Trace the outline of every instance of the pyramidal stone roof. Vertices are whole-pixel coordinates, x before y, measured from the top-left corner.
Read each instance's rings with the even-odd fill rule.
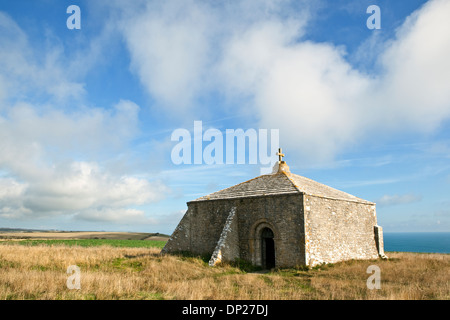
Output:
[[[357,197],[342,191],[333,188],[302,176],[290,173],[289,167],[282,161],[274,165],[274,171],[270,174],[262,175],[228,188],[218,191],[191,201],[192,202],[213,200],[230,199],[254,197],[271,195],[302,194],[326,198],[349,201],[370,204],[374,203]]]

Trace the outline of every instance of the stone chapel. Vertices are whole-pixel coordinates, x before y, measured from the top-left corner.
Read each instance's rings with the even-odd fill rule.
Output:
[[[331,263],[354,259],[370,259],[385,258],[383,244],[382,228],[377,225],[376,208],[375,203],[367,201],[304,177],[291,173],[279,149],[279,160],[275,165],[271,174],[262,175],[242,183],[202,197],[187,203],[188,209],[163,249],[162,253],[190,252],[194,254],[211,255],[210,265],[213,266],[223,261],[242,259],[265,269],[280,267],[313,266],[324,263]]]

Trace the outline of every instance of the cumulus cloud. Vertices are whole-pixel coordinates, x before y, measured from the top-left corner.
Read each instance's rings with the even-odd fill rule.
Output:
[[[138,219],[128,221],[141,222],[145,218],[144,212],[130,207],[156,202],[164,198],[168,188],[161,182],[150,182],[141,178],[125,176],[117,176],[108,172],[103,172],[96,163],[74,162],[67,168],[58,167],[39,179],[31,180],[25,184],[10,178],[0,180],[0,187],[4,190],[0,194],[0,216],[11,218],[34,218],[55,215],[75,215],[77,219],[115,221],[122,219]]]
[[[304,2],[292,11],[293,1],[279,1],[273,6],[268,2],[239,1],[221,6],[196,1],[153,3],[136,13],[121,18],[122,33],[130,51],[132,67],[148,91],[156,100],[170,104],[169,110],[195,111],[195,100],[207,92],[218,91],[228,99],[245,97],[250,100],[251,113],[262,128],[279,128],[282,145],[310,162],[329,160],[347,148],[358,144],[371,135],[388,136],[405,129],[412,132],[431,132],[450,116],[450,61],[450,40],[445,31],[450,29],[450,22],[446,13],[450,11],[450,2],[443,0],[434,0],[427,3],[411,15],[397,31],[394,39],[388,41],[378,38],[370,40],[376,42],[378,58],[374,72],[350,63],[345,48],[332,43],[321,43],[305,40],[305,32],[310,16],[310,7]],[[358,55],[374,46],[369,40],[362,43]],[[197,116],[206,115],[203,109]]]
[[[83,105],[84,84],[76,79],[84,74],[101,55],[99,45],[95,44],[68,54],[62,44],[47,35],[46,45],[34,43],[13,19],[0,11],[0,204],[0,217],[11,219],[30,219],[66,215],[81,220],[95,221],[153,223],[139,207],[163,199],[170,190],[161,182],[116,171],[107,165],[107,161],[130,148],[130,143],[138,133],[140,107],[131,101],[123,100],[108,108]],[[96,39],[104,41],[110,37],[111,29],[107,27]]]
[[[208,55],[210,51],[208,28],[215,23],[213,19],[208,16],[202,3],[187,1],[177,2],[169,1],[167,2],[149,2],[143,12],[121,23],[122,29],[131,54],[132,62],[132,69],[137,73],[148,92],[165,106],[171,109],[173,108],[182,109],[190,105],[194,96],[201,90],[201,83],[205,82],[203,71],[209,60]]]
[[[301,141],[302,154],[311,156],[315,158],[327,159],[331,156],[336,154],[344,144],[353,142],[356,133],[361,125],[356,119],[363,118],[360,106],[363,98],[362,92],[367,90],[368,80],[362,75],[351,68],[349,64],[345,62],[340,51],[331,45],[303,42],[295,45],[287,46],[275,40],[280,38],[284,32],[280,29],[267,39],[268,34],[261,34],[264,29],[257,29],[253,31],[253,37],[264,37],[263,46],[259,51],[275,53],[268,60],[256,65],[251,65],[249,69],[256,69],[263,73],[263,77],[256,76],[255,85],[247,89],[253,91],[255,106],[260,117],[262,127],[280,128],[281,144],[290,150],[298,149],[298,142]],[[247,52],[253,50],[253,43],[244,39],[237,39],[243,47],[240,52]],[[238,62],[241,72],[248,74],[246,69]],[[236,62],[227,62],[227,64],[236,64]],[[237,56],[239,62],[241,57]]]
[[[22,198],[29,184],[19,182],[12,178],[0,178],[0,216],[7,218],[14,218],[15,216],[30,213],[31,211],[23,206]]]
[[[106,207],[111,208],[120,208],[135,205],[141,205],[150,202],[158,201],[163,197],[164,185],[158,182],[152,183],[141,178],[126,176],[116,176],[108,172],[104,172],[97,163],[73,162],[67,169],[63,166],[55,168],[52,173],[45,176],[32,184],[27,190],[24,201],[27,207],[36,212],[40,212],[72,210],[82,210],[92,208]]]
[[[384,73],[379,80],[380,84],[377,101],[380,106],[384,106],[383,111],[382,121],[393,127],[399,126],[403,128],[414,125],[414,130],[429,131],[435,128],[446,118],[450,117],[450,62],[448,58],[450,51],[450,40],[445,31],[450,29],[450,22],[447,14],[450,10],[450,2],[443,0],[435,0],[427,3],[419,10],[413,13],[397,31],[397,37],[388,47],[381,57],[380,62],[384,68]]]
[[[52,215],[73,214],[82,220],[94,212],[94,218],[115,221],[122,217],[142,221],[144,213],[132,207],[160,201],[169,190],[163,183],[124,174],[117,174],[95,161],[79,161],[73,160],[74,155],[91,153],[101,158],[102,153],[127,147],[129,140],[134,137],[137,124],[139,107],[130,101],[121,101],[110,111],[95,109],[83,110],[68,114],[59,110],[51,109],[47,112],[38,111],[33,105],[20,103],[9,109],[5,116],[0,116],[0,167],[10,177],[0,179],[0,216],[10,218],[39,217]]]
[[[294,24],[297,28],[304,25],[304,19],[297,21],[290,18],[286,11],[280,12],[284,4],[292,5],[291,1],[238,1],[231,3],[215,4],[208,2],[189,0],[187,1],[154,1],[134,6],[138,9],[133,11],[127,2],[115,2],[117,6],[127,13],[119,19],[119,28],[123,35],[131,56],[131,68],[139,77],[145,88],[159,104],[171,111],[188,112],[194,110],[198,98],[210,91],[218,90],[224,83],[220,82],[218,71],[219,65],[228,44],[227,39],[246,30],[249,25],[260,26],[261,19],[267,19],[279,23],[275,18],[288,18],[288,24]],[[256,58],[253,51],[248,53],[248,60]],[[239,75],[246,77],[244,72]],[[258,54],[264,55],[262,51]],[[302,16],[301,12],[297,16]]]
[[[84,142],[98,144],[96,140],[105,141],[109,135],[112,144],[113,139],[120,141],[126,141],[133,137],[136,132],[135,129],[138,119],[139,106],[132,102],[127,100],[121,100],[110,109],[95,108],[82,108],[69,112],[65,112],[52,108],[47,111],[41,112],[46,106],[35,106],[23,103],[13,106],[9,111],[7,117],[13,125],[17,134],[29,139],[30,135],[60,145],[66,143],[73,136],[79,139],[76,143],[80,145]],[[113,130],[115,133],[114,137],[107,133]],[[91,140],[86,138],[91,136]]]
[[[86,210],[75,216],[75,219],[80,220],[95,222],[114,223],[128,223],[149,224],[154,225],[159,222],[155,219],[150,217],[146,217],[144,211],[135,209],[121,209],[104,208],[100,209],[90,209]]]
[[[48,42],[49,49],[38,51],[34,49],[27,35],[13,19],[8,15],[0,11],[0,99],[6,96],[17,101],[32,97],[36,98],[36,89],[39,93],[37,96],[45,95],[51,97],[57,101],[81,97],[85,92],[84,84],[72,78],[67,66],[70,60],[66,59],[62,46]],[[1,80],[8,79],[7,82]]]
[[[40,162],[47,157],[53,158],[56,162],[60,158],[77,156],[79,154],[100,154],[107,151],[117,150],[121,147],[126,146],[128,141],[134,137],[138,121],[139,106],[130,101],[120,101],[110,110],[95,108],[75,110],[69,113],[53,108],[47,108],[26,103],[18,103],[11,107],[5,108],[5,112],[0,117],[0,147],[2,151],[0,155],[0,166],[5,166],[15,174],[24,179],[38,175],[47,175],[46,169],[36,170]]]
[[[407,204],[417,202],[422,200],[422,196],[418,195],[410,194],[406,194],[402,195],[385,195],[376,201],[377,205],[382,207],[386,206],[390,206],[403,204]]]
[[[398,31],[396,39],[392,40],[382,54],[379,62],[381,74],[369,75],[354,68],[346,59],[346,52],[332,44],[305,41],[295,42],[293,36],[295,32],[290,25],[279,25],[277,29],[266,24],[265,28],[256,28],[243,35],[237,35],[230,43],[230,48],[237,47],[225,60],[229,84],[234,79],[245,78],[254,75],[247,83],[237,80],[241,88],[254,96],[254,105],[260,117],[262,126],[279,128],[283,145],[292,150],[301,149],[301,155],[314,161],[332,158],[342,150],[362,141],[370,134],[387,131],[391,133],[400,130],[419,132],[428,132],[438,127],[442,120],[450,116],[450,63],[448,59],[450,52],[450,39],[443,33],[450,28],[450,23],[445,13],[450,11],[450,4],[445,1],[432,1],[413,14]],[[262,52],[267,59],[258,59]],[[263,39],[257,42],[252,39]]]
[[[101,159],[104,155],[127,147],[130,140],[136,135],[139,108],[134,102],[123,100],[118,103],[110,110],[95,108],[80,108],[69,113],[50,106],[33,105],[29,103],[19,102],[11,106],[4,103],[0,117],[0,166],[6,177],[0,178],[0,217],[14,219],[35,218],[59,215],[73,215],[79,219],[88,219],[89,215],[93,214],[89,221],[93,219],[117,222],[121,219],[139,222],[147,221],[144,212],[133,207],[158,201],[164,198],[167,187],[159,182],[122,174],[117,174],[95,161],[77,161],[72,159],[90,154],[95,158]]]
[[[120,102],[117,107],[118,112],[113,115],[108,113],[96,115],[95,120],[91,121],[91,115],[87,114],[75,119],[62,113],[42,115],[37,116],[31,106],[24,106],[25,110],[16,111],[20,117],[0,118],[0,147],[3,151],[0,155],[0,166],[8,177],[0,178],[0,216],[10,218],[33,218],[52,215],[75,214],[80,219],[86,218],[92,212],[97,219],[110,219],[115,222],[120,216],[142,220],[143,212],[132,207],[159,201],[164,198],[169,189],[161,182],[124,174],[117,174],[97,162],[74,161],[52,155],[52,151],[56,149],[58,154],[71,154],[86,150],[85,146],[76,147],[78,143],[82,144],[87,143],[104,150],[101,144],[125,143],[137,122],[134,116],[130,116],[129,112],[135,110],[137,106],[126,102]],[[127,115],[121,114],[120,110],[126,111]]]

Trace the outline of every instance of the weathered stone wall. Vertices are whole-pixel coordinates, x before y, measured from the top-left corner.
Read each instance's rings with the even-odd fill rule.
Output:
[[[285,267],[305,264],[304,245],[304,228],[302,202],[302,194],[296,194],[294,195],[281,195],[239,199],[237,209],[239,225],[240,251],[240,258],[244,259],[251,262],[256,265],[261,265],[261,232],[266,227],[270,228],[274,233],[275,253],[275,259],[276,267]]]
[[[260,197],[252,197],[239,199],[202,201],[188,203],[188,210],[165,247],[163,252],[189,251],[196,254],[208,254],[212,255],[218,244],[225,227],[227,218],[232,208],[235,207],[236,212],[232,220],[231,231],[227,233],[227,245],[221,253],[228,261],[230,257],[238,257],[261,266],[261,232],[264,227],[269,227],[274,233],[276,267],[294,266],[305,264],[304,227],[302,203],[302,194],[295,195],[283,195]]]
[[[223,201],[219,200],[215,201],[189,202],[187,211],[170,238],[162,252],[164,253],[173,252],[188,251],[195,254],[212,254],[218,242],[220,236],[224,227],[225,222],[233,205],[233,201]]]
[[[192,202],[188,203],[189,208],[192,208],[193,212],[190,220],[191,234],[191,242],[190,247],[191,252],[198,254],[212,254],[219,240],[221,234],[225,225],[226,220],[231,210],[234,206],[234,201],[220,200],[210,201]]]
[[[374,226],[375,239],[377,250],[378,250],[378,254],[381,258],[386,259],[387,257],[384,252],[384,248],[383,231],[381,226],[375,225],[377,226]]]
[[[337,200],[316,196],[297,194],[286,194],[273,196],[253,197],[225,200],[195,201],[188,203],[188,210],[163,250],[165,252],[189,251],[196,254],[212,254],[217,249],[216,255],[225,260],[231,260],[238,257],[257,265],[262,265],[262,246],[261,233],[264,228],[270,228],[274,233],[275,256],[276,267],[289,267],[307,264],[313,266],[324,262],[329,263],[352,259],[374,259],[378,257],[379,249],[382,253],[382,237],[378,242],[381,247],[377,249],[376,234],[376,216],[375,205],[356,202]],[[229,215],[235,206],[235,214]]]
[[[339,261],[354,259],[377,259],[378,253],[375,240],[374,227],[377,224],[375,206],[376,205],[330,199],[326,198],[307,195],[304,196],[306,243],[306,263],[311,266],[326,262],[331,263]]]
[[[233,207],[230,212],[227,218],[226,222],[214,251],[209,262],[209,266],[213,266],[222,262],[229,261],[233,261],[240,257],[239,247],[239,243],[238,224],[236,216],[236,209],[237,208]]]
[[[173,252],[191,251],[190,244],[190,231],[191,229],[190,224],[192,211],[188,206],[188,209],[169,239],[164,247],[161,252],[163,254]]]

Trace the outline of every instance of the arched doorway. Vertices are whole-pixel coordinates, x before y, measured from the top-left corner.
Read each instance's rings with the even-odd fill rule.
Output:
[[[266,227],[262,230],[261,235],[261,257],[262,267],[265,269],[270,269],[275,267],[275,251],[274,234],[273,232],[270,228]]]

